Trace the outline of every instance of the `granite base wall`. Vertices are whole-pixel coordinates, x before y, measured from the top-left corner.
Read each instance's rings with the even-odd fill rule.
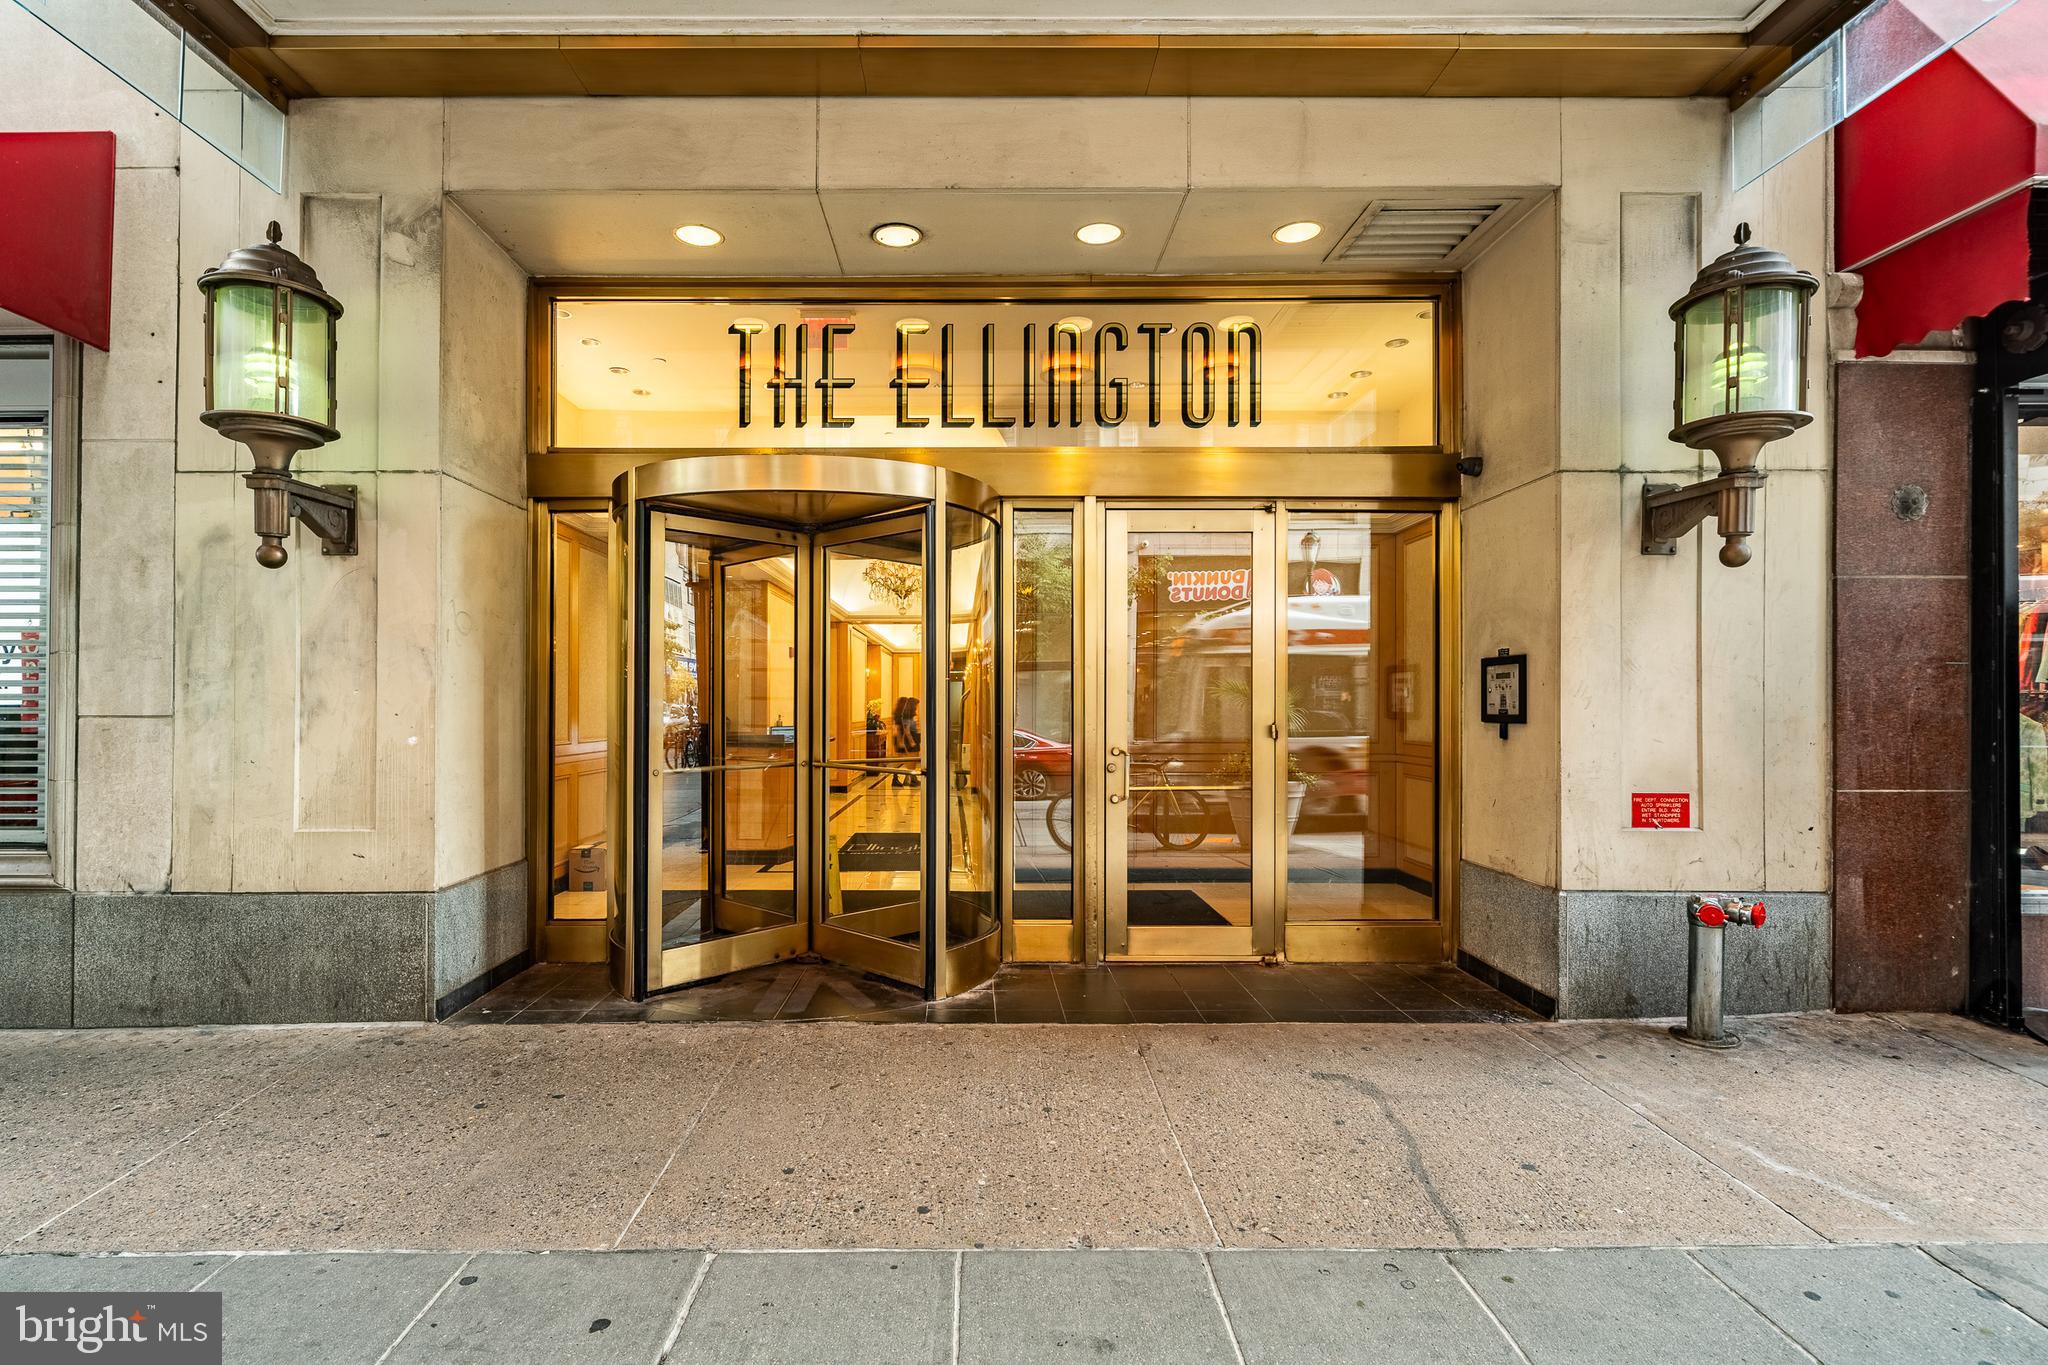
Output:
[[[438,1004],[528,956],[527,870],[523,861],[438,892],[330,893],[160,893],[128,895],[0,894],[0,1027],[102,1027],[431,1020]]]
[[[1553,997],[1562,1019],[1671,1017],[1684,1013],[1688,963],[1687,892],[1562,890],[1536,885],[1493,869],[1466,863],[1461,870],[1460,952],[1485,968]],[[1826,893],[1755,893],[1770,910],[1765,927],[1729,929],[1725,942],[1725,1006],[1730,1015],[1812,1011],[1832,1008],[1833,921],[1831,899]]]

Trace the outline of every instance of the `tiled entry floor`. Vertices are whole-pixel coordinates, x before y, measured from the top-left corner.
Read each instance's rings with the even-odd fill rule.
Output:
[[[748,1022],[833,1019],[877,1023],[1032,1023],[1509,1022],[1538,1017],[1482,982],[1448,965],[1243,964],[1064,966],[1009,964],[988,986],[933,1004],[896,984],[808,957],[753,969],[635,1003],[614,994],[603,965],[541,964],[528,970],[451,1016],[450,1023],[685,1022]]]

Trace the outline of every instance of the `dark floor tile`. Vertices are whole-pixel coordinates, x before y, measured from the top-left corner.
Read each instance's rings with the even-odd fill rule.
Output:
[[[926,1013],[927,1021],[935,1023],[991,1023],[996,1021],[996,1007],[992,997],[966,1001],[937,1001],[927,1006]]]
[[[996,1021],[1000,1023],[1065,1023],[1065,1016],[1055,1000],[1047,1007],[999,995],[995,1005]]]
[[[851,1016],[853,1022],[872,1024],[919,1024],[928,1022],[926,1005],[922,1003]]]
[[[1128,1007],[1113,1008],[1069,1007],[1065,1013],[1065,1022],[1072,1024],[1126,1024],[1135,1022],[1134,1012]]]
[[[639,1023],[649,1021],[645,1007],[629,1004],[596,1007],[583,1016],[580,1022],[589,1023]]]
[[[1134,1009],[1131,1022],[1139,1024],[1197,1024],[1205,1022],[1199,1012],[1192,1009],[1181,1010],[1161,1009]]]
[[[1220,1006],[1216,1007],[1197,1007],[1202,1021],[1208,1023],[1262,1023],[1273,1022],[1272,1015],[1254,1005],[1247,1007]]]
[[[1412,1021],[1423,1023],[1485,1023],[1502,1021],[1502,1017],[1488,1011],[1461,1009],[1412,1009],[1405,1011]]]
[[[1139,1014],[1164,1012],[1183,1013],[1195,1013],[1197,1006],[1184,992],[1149,992],[1137,995],[1126,994],[1124,1000],[1132,1011]]]
[[[511,1017],[504,1022],[515,1025],[559,1024],[579,1022],[587,1011],[588,1006],[562,1010],[529,1009]]]

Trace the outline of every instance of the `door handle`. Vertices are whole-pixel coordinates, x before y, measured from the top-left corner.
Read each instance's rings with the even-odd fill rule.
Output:
[[[1121,767],[1121,792],[1110,792],[1107,799],[1110,804],[1119,804],[1128,800],[1129,784],[1128,764]],[[1128,757],[1126,750],[1120,746],[1112,746],[1109,751],[1111,758],[1106,765],[1106,772],[1113,776],[1120,774],[1120,765],[1115,761],[1117,757]]]

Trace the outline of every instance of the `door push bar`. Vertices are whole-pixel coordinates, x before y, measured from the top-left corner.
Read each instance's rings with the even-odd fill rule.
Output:
[[[1739,1045],[1740,1037],[1725,1030],[1723,1017],[1724,933],[1729,924],[1762,927],[1767,919],[1763,902],[1747,903],[1738,895],[1690,897],[1687,908],[1689,931],[1687,1022],[1670,1028],[1673,1035],[1683,1042],[1704,1048],[1727,1049]]]

